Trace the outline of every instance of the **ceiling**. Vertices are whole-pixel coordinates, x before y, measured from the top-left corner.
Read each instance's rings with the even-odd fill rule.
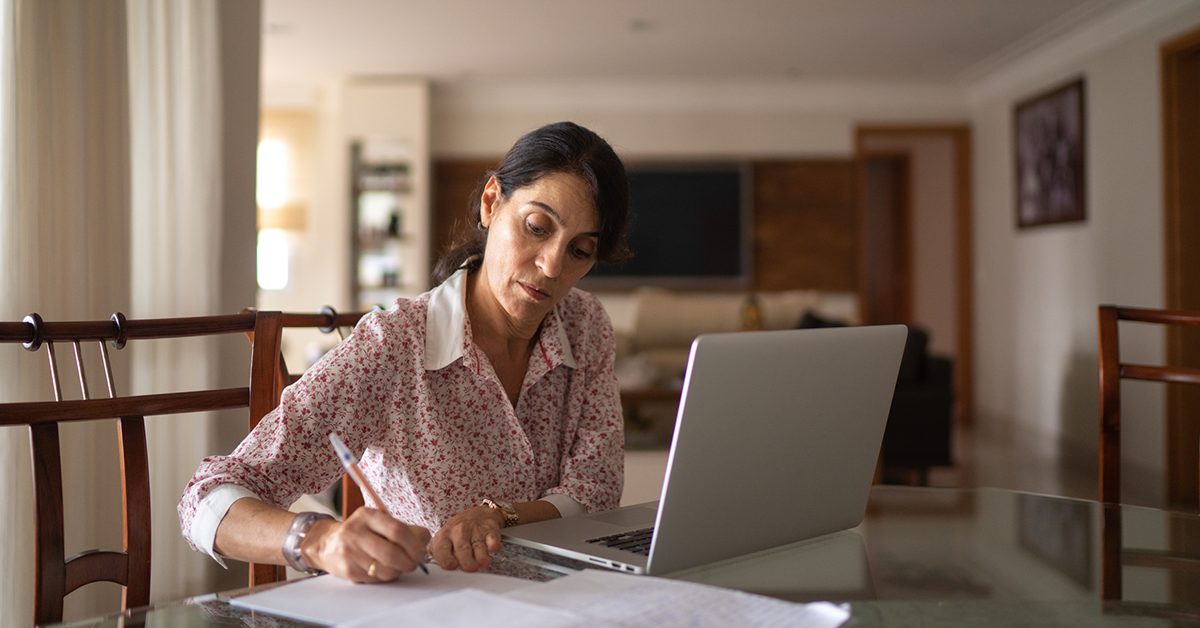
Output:
[[[753,80],[964,81],[978,76],[1008,59],[1129,0],[347,0],[264,0],[263,79],[268,103],[275,93],[309,90],[332,77],[370,75],[420,75],[439,81],[594,79]]]

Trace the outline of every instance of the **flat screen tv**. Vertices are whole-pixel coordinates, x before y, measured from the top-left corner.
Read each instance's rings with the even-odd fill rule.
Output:
[[[632,165],[627,168],[633,217],[628,240],[635,256],[629,262],[619,265],[598,264],[580,285],[589,290],[626,289],[642,285],[653,285],[671,288],[727,288],[748,286],[751,278],[752,247],[749,168],[742,164],[706,164],[688,165]]]

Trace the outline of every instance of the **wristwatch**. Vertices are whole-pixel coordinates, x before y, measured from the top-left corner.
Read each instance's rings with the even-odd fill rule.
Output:
[[[486,498],[479,504],[491,509],[500,511],[504,519],[503,527],[509,527],[517,525],[520,523],[519,513],[511,503],[505,501]]]
[[[312,575],[322,572],[310,566],[306,563],[300,550],[300,546],[313,524],[322,519],[334,519],[330,515],[321,513],[307,511],[296,514],[282,544],[282,553],[289,566],[298,571]]]

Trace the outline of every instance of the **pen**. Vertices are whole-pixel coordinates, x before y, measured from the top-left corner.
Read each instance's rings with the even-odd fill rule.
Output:
[[[329,438],[338,458],[346,472],[353,480],[370,502],[371,506],[387,514],[381,499],[369,483],[358,466],[358,461],[350,450],[336,433],[331,432]],[[418,561],[418,566],[428,576],[429,572],[423,561]]]

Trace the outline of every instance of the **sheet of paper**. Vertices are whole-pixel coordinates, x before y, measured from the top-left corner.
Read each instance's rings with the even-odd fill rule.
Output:
[[[460,571],[448,571],[429,563],[429,576],[418,571],[404,575],[396,582],[381,584],[356,584],[327,575],[303,580],[290,584],[232,599],[232,605],[301,620],[329,624],[336,624],[367,618],[398,607],[467,588],[494,593],[503,593],[534,584],[529,581],[487,573],[468,573]]]
[[[616,572],[589,569],[560,579],[510,592],[506,597],[545,607],[556,608],[576,614],[593,623],[654,627],[756,625],[787,626],[810,628],[835,628],[849,619],[849,611],[844,607],[826,603],[798,604],[727,589],[645,576],[624,575]]]
[[[532,604],[475,589],[466,589],[402,606],[368,618],[341,625],[341,628],[391,628],[398,625],[408,625],[432,627],[459,627],[464,626],[511,625],[526,628],[572,628],[593,625],[581,616],[567,611]]]

